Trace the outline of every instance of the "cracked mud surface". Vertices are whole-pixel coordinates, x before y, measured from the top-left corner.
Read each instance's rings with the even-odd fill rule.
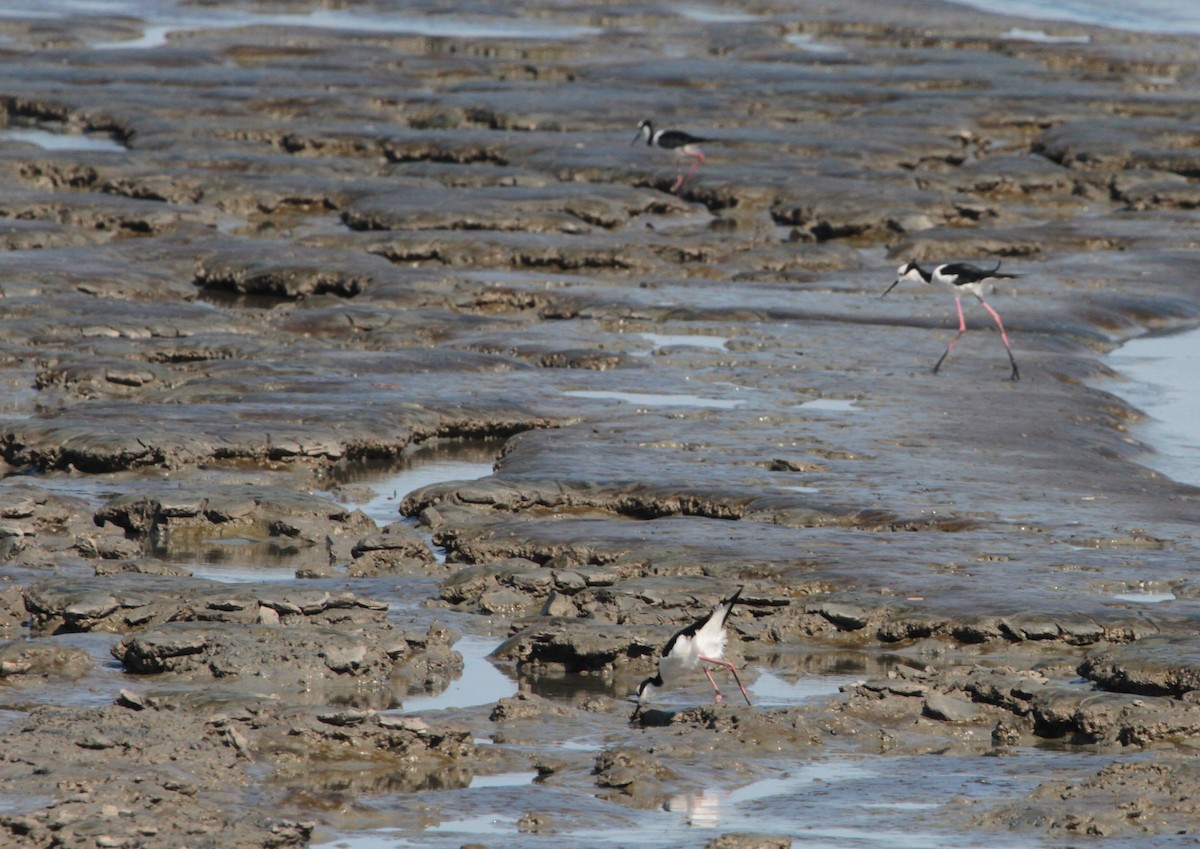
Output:
[[[0,66],[0,251],[0,843],[17,847],[560,846],[770,847],[809,843],[970,846],[1172,846],[1195,840],[1200,647],[1196,637],[1199,491],[1145,468],[1139,411],[1105,389],[1117,380],[1103,356],[1129,337],[1192,327],[1200,317],[1200,150],[1193,124],[1200,93],[1200,41],[998,17],[950,6],[852,1],[835,7],[765,2],[710,15],[694,8],[406,4],[399,29],[385,3],[334,12],[300,4],[292,19],[235,6],[136,47],[147,21],[106,14],[0,19],[8,60]],[[626,699],[666,638],[741,585],[728,648],[756,702],[714,704],[703,677],[634,715]],[[988,300],[1003,316],[1023,378],[1016,384],[987,314],[966,304],[969,330],[936,376],[929,371],[956,328],[948,296],[911,285],[879,297],[907,259],[1001,261],[1013,273]],[[645,117],[710,137],[705,164],[673,195],[677,164],[629,138]]]

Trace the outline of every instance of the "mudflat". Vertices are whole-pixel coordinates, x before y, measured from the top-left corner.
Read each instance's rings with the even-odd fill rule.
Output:
[[[164,35],[135,12],[1,18],[0,261],[0,844],[17,847],[558,846],[1063,846],[1101,835],[1109,847],[1179,846],[1200,832],[1200,641],[1196,636],[1199,491],[1145,467],[1139,411],[1123,401],[1104,354],[1131,337],[1200,322],[1200,40],[1000,17],[934,2],[765,2],[706,5],[437,5],[201,9]],[[627,699],[667,638],[741,586],[727,648],[755,702],[715,701],[704,676],[636,712]],[[968,295],[965,333],[935,375],[931,369],[959,328],[953,293],[909,282],[880,297],[907,261],[967,261],[1012,272],[986,298],[1003,320],[1022,379],[1015,381],[993,318]],[[706,137],[700,167],[634,137],[640,120]]]

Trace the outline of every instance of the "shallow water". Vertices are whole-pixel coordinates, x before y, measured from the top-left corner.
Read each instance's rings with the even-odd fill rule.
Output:
[[[789,681],[769,670],[761,669],[753,683],[746,686],[756,707],[779,707],[795,705],[817,698],[837,695],[843,687],[862,680],[863,676],[831,675],[800,675],[793,681]]]
[[[395,469],[380,465],[373,474],[367,469],[353,476],[354,483],[367,486],[375,491],[375,495],[363,501],[328,492],[320,493],[336,500],[347,508],[359,509],[381,526],[402,520],[398,507],[407,495],[423,487],[451,481],[474,480],[492,475],[494,465],[494,453],[484,448],[487,459],[457,459],[452,456],[424,461],[416,460],[405,468]]]
[[[464,636],[453,647],[463,655],[464,667],[462,675],[442,692],[436,695],[407,697],[404,701],[399,713],[442,710],[470,707],[493,703],[517,693],[517,683],[490,662],[487,657],[501,642],[493,638],[473,636]]]
[[[1140,459],[1143,464],[1179,482],[1200,486],[1200,346],[1200,328],[1179,333],[1145,336],[1131,340],[1109,354],[1109,364],[1129,380],[1122,382],[1105,382],[1102,387],[1119,395],[1150,416],[1152,420],[1133,428],[1132,434],[1155,449]]]
[[[51,641],[58,645],[82,649],[91,657],[94,667],[80,678],[52,678],[33,687],[25,687],[20,684],[9,685],[0,677],[0,711],[11,709],[23,711],[32,705],[57,705],[77,707],[102,707],[112,704],[120,689],[130,685],[129,677],[111,654],[111,649],[120,639],[119,635],[98,632],[65,634],[38,638]]]
[[[1177,598],[1174,593],[1166,592],[1133,592],[1113,595],[1113,599],[1118,601],[1147,604],[1157,604],[1169,601],[1173,601]]]
[[[190,568],[193,577],[225,583],[245,583],[278,582],[294,580],[296,576],[295,569],[291,566],[267,566],[257,565],[249,567],[233,563],[222,564],[218,563],[193,564]],[[179,564],[187,567],[187,563]]]
[[[268,13],[206,6],[199,12],[187,3],[164,0],[13,0],[0,9],[0,17],[51,19],[82,16],[131,17],[144,22],[142,35],[138,38],[98,42],[91,46],[101,49],[146,49],[165,45],[172,33],[257,26],[295,27],[469,38],[572,39],[598,34],[602,31],[596,27],[572,24],[558,24],[541,18],[491,15],[422,15],[405,12],[369,10],[360,11],[352,7],[332,9],[322,8],[292,14]]]
[[[127,148],[107,134],[99,133],[76,133],[54,132],[45,129],[27,128],[7,128],[0,131],[0,144],[7,142],[16,142],[32,144],[45,150],[70,150],[124,152]]]
[[[746,403],[744,400],[723,399],[704,397],[691,394],[663,394],[614,391],[600,391],[576,390],[563,392],[566,396],[600,400],[613,400],[636,405],[642,407],[699,407],[725,409],[734,408]]]
[[[993,835],[958,835],[930,827],[929,820],[948,799],[986,801],[1002,787],[1030,784],[1034,779],[1022,773],[1016,760],[980,762],[984,759],[930,756],[898,759],[880,772],[861,759],[831,758],[800,764],[769,776],[666,797],[659,809],[639,811],[589,798],[578,802],[574,811],[562,808],[563,791],[534,783],[520,788],[515,800],[513,785],[503,782],[491,793],[487,784],[456,792],[460,818],[442,821],[417,833],[392,828],[354,834],[316,845],[328,849],[383,849],[393,847],[455,847],[480,840],[493,847],[559,847],[567,844],[606,847],[703,846],[719,834],[729,832],[788,835],[794,847],[847,849],[880,847],[963,849],[1041,846],[1040,842]],[[554,833],[521,833],[520,816],[529,810],[561,812],[560,822],[550,813]],[[897,774],[922,777],[918,782],[895,781]],[[713,778],[721,778],[723,770],[714,769]]]
[[[646,332],[636,334],[651,343],[654,351],[669,347],[692,347],[725,350],[729,337],[710,335],[666,334]]]
[[[952,0],[958,4],[995,13],[1040,19],[1067,21],[1135,31],[1177,33],[1200,33],[1200,4],[1175,0],[1138,0],[1132,3],[1121,0]]]
[[[853,399],[843,399],[821,398],[806,401],[796,405],[798,409],[802,409],[812,411],[835,412],[844,412],[857,411],[861,409]]]

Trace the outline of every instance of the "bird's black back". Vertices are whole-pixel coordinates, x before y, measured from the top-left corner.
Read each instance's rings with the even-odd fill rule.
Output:
[[[956,284],[960,285],[978,282],[990,278],[1015,278],[1019,275],[999,272],[1001,261],[998,261],[995,267],[991,269],[985,269],[969,263],[952,263],[942,266],[940,270],[942,275],[957,277]]]
[[[711,139],[695,136],[683,131],[675,130],[666,130],[661,132],[657,140],[657,144],[661,147],[668,149],[673,149],[683,147],[692,144],[697,144],[711,141]]]

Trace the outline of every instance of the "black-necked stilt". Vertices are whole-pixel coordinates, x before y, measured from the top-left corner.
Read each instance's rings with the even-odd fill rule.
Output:
[[[644,120],[639,124],[637,134],[631,144],[645,138],[647,145],[660,148],[673,153],[680,160],[686,157],[692,157],[692,165],[685,177],[680,166],[677,172],[677,179],[672,189],[672,193],[677,193],[686,179],[690,178],[705,160],[705,155],[695,146],[712,140],[695,136],[679,130],[655,130],[650,120]]]
[[[748,705],[750,700],[733,664],[721,659],[726,643],[725,624],[730,612],[740,595],[743,587],[739,587],[730,598],[720,602],[704,617],[682,629],[669,640],[658,657],[658,674],[643,681],[637,689],[636,697],[639,707],[651,698],[656,690],[672,685],[687,671],[701,664],[713,664],[725,667],[731,671]],[[708,667],[704,665],[703,670],[714,688],[716,701],[721,703],[722,695]]]
[[[983,292],[987,280],[995,278],[1015,278],[1020,275],[1000,272],[1000,260],[991,270],[965,263],[953,263],[937,265],[930,271],[923,268],[914,260],[899,267],[897,278],[880,297],[885,296],[902,281],[933,283],[950,288],[955,294],[959,323],[958,332],[931,370],[936,374],[942,363],[966,331],[966,325],[960,298],[964,292],[974,295],[994,319],[1009,357],[1012,369],[1010,379],[1015,382],[1021,379],[1004,326],[999,315],[984,299]]]

